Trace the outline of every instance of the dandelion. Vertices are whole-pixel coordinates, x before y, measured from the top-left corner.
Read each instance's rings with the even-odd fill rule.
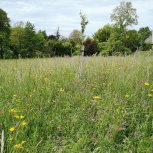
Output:
[[[153,95],[152,94],[148,94],[148,97],[153,97]]]
[[[9,130],[10,132],[14,132],[15,130],[14,126],[13,128],[12,126]]]
[[[145,86],[149,86],[149,83],[147,82],[144,83]]]
[[[18,115],[13,116],[17,119],[23,119],[25,117],[21,115],[20,116]]]
[[[98,100],[101,98],[98,96],[93,96],[93,99]]]
[[[22,126],[23,126],[27,125],[27,122],[24,121],[19,124]]]

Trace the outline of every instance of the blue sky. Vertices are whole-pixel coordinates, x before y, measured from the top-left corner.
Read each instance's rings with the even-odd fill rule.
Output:
[[[36,30],[46,30],[47,34],[54,34],[59,26],[60,30],[60,33],[65,36],[69,36],[73,29],[80,29],[80,18],[79,13],[81,9],[88,17],[89,23],[86,30],[86,36],[90,36],[107,23],[111,23],[110,20],[110,15],[115,7],[122,1],[120,0],[40,0],[0,0],[0,7],[7,12],[10,19],[12,25],[20,21],[24,21],[24,22],[28,21],[32,22],[35,26]],[[149,26],[153,31],[153,0],[131,0],[133,7],[137,8],[137,13],[139,17],[139,25],[132,27],[137,29],[140,27]]]

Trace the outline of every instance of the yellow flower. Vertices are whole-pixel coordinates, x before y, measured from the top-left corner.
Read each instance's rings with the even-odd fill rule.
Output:
[[[10,132],[14,132],[15,130],[14,126],[13,128],[12,126],[9,130]]]
[[[27,125],[27,122],[23,121],[23,123],[22,121],[20,125],[23,126]]]
[[[153,95],[152,94],[148,94],[148,97],[153,97]]]
[[[144,83],[145,86],[149,86],[149,83],[147,82]]]
[[[127,94],[124,96],[127,98],[129,98],[129,95]]]
[[[17,111],[14,107],[13,109],[10,109],[9,112],[14,113],[18,112]]]
[[[23,119],[25,117],[21,115],[20,116],[18,115],[13,116],[18,119]]]
[[[13,146],[15,147],[13,148],[17,149],[21,149],[22,148],[22,144],[17,144]]]
[[[93,99],[98,100],[101,98],[98,96],[93,96]]]
[[[16,149],[20,149],[23,148],[23,144],[27,141],[22,141],[21,143],[14,145],[15,150]]]

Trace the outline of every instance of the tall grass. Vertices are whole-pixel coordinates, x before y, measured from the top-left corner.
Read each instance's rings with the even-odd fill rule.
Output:
[[[6,153],[29,153],[33,152],[38,153],[49,153],[53,152],[72,153],[124,153],[151,153],[153,150],[153,57],[132,56],[134,57],[89,57],[85,58],[81,77],[78,80],[80,59],[78,57],[70,58],[33,59],[7,60],[0,61],[0,130],[4,129],[5,141],[5,147],[4,149]]]

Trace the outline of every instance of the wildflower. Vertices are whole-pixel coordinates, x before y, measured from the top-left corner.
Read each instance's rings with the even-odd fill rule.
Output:
[[[12,126],[9,130],[10,132],[14,132],[15,130],[14,126],[13,128]]]
[[[152,94],[148,94],[148,97],[153,97],[153,95]]]
[[[93,96],[93,99],[98,100],[101,98],[98,96]]]
[[[23,148],[22,145],[23,144],[18,144],[14,145],[14,147],[15,149],[19,149]]]
[[[149,86],[149,83],[147,82],[144,83],[145,86]]]
[[[17,119],[23,119],[25,117],[21,115],[20,116],[18,115],[13,116]]]
[[[12,113],[16,113],[17,111],[17,110],[13,108],[14,109],[10,109],[9,112]]]
[[[127,94],[126,93],[125,98],[129,98],[129,95]]]
[[[27,122],[23,121],[23,123],[22,121],[20,125],[23,126],[27,125]]]
[[[27,141],[22,141],[21,143],[14,145],[14,148],[17,149],[22,149],[23,148],[23,144]]]

